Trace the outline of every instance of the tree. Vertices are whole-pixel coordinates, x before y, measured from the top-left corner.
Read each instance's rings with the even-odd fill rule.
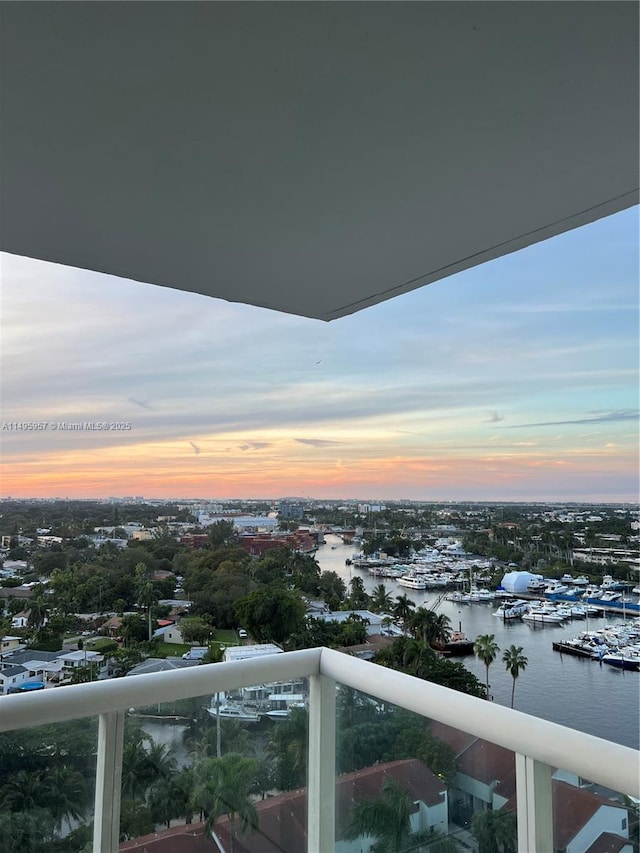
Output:
[[[414,803],[405,790],[394,780],[386,778],[382,784],[381,795],[376,799],[360,801],[354,805],[345,832],[345,839],[354,841],[362,837],[371,836],[377,840],[370,846],[371,853],[408,853],[408,851],[428,850],[434,853],[447,853],[458,850],[453,841],[432,830],[426,833],[416,833],[412,831],[410,818],[414,810]]]
[[[80,772],[64,765],[59,766],[55,765],[47,770],[45,780],[46,792],[45,803],[52,816],[55,826],[60,830],[63,820],[69,818],[80,820],[84,815],[87,804],[87,796],[84,777]]]
[[[420,640],[413,639],[407,642],[404,649],[402,662],[404,670],[415,676],[419,676],[421,672],[427,670],[435,655],[430,646]]]
[[[515,853],[517,846],[517,826],[515,813],[505,809],[491,811],[487,810],[474,812],[472,819],[472,832],[479,844],[479,853]]]
[[[516,681],[520,672],[526,668],[528,661],[527,657],[522,654],[523,650],[521,646],[512,645],[504,651],[502,660],[505,664],[506,669],[511,675],[513,680],[511,698],[511,709],[514,705],[514,697]]]
[[[485,666],[486,670],[486,698],[490,699],[489,668],[495,659],[500,649],[495,640],[495,634],[485,634],[477,637],[474,646],[474,653]]]
[[[373,610],[378,613],[391,611],[393,608],[393,601],[391,593],[389,593],[383,583],[379,583],[374,589],[370,598],[370,603]]]
[[[424,607],[419,607],[411,616],[409,622],[409,628],[413,636],[422,640],[423,643],[429,644],[436,640],[446,642],[449,635],[449,619],[445,616],[438,616],[434,611]]]
[[[361,577],[355,577],[350,580],[349,587],[348,606],[354,609],[366,609],[369,604],[369,597],[364,587],[364,583]]]
[[[179,628],[185,643],[193,643],[205,645],[215,633],[214,628],[206,618],[194,616],[192,617],[186,617],[181,620],[179,624]]]
[[[290,713],[289,718],[281,721],[272,730],[265,748],[265,754],[274,760],[276,768],[276,785],[281,790],[290,790],[301,787],[305,784],[306,778],[308,731],[308,712],[303,708],[294,708]]]
[[[208,530],[208,534],[209,544],[212,549],[216,549],[233,544],[236,538],[235,529],[233,522],[224,520],[220,520],[211,525]]]
[[[43,596],[38,596],[31,600],[27,626],[36,631],[37,631],[43,626],[47,619],[49,614],[49,610],[46,602]]]
[[[403,625],[407,623],[416,606],[414,602],[405,594],[403,594],[396,597],[395,603],[393,607],[393,613],[396,618],[400,620]]]
[[[157,602],[158,597],[156,591],[152,582],[146,577],[147,567],[144,563],[140,562],[135,566],[137,601],[138,605],[146,609],[148,624],[148,641],[151,642],[153,633],[152,626],[152,617],[151,613],[153,605]]]
[[[257,829],[258,819],[256,808],[250,796],[250,790],[254,782],[258,767],[258,762],[235,753],[230,753],[224,757],[206,759],[195,766],[196,785],[193,795],[193,803],[206,815],[206,828],[210,832],[213,828],[216,819],[223,814],[228,816],[230,828],[231,853],[235,852],[235,841],[237,833],[236,820],[239,819],[239,830],[243,833]]]
[[[283,644],[295,633],[303,629],[305,617],[305,606],[296,592],[275,588],[265,588],[253,592],[236,602],[235,613],[239,622],[245,626],[251,636],[259,643],[273,642]]]

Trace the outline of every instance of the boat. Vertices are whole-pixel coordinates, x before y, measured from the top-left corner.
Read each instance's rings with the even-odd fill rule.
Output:
[[[260,719],[260,713],[241,704],[226,702],[217,707],[214,700],[212,706],[207,708],[207,712],[213,717],[223,719],[234,719],[246,723],[257,723]]]
[[[567,573],[563,574],[560,580],[561,584],[574,584],[575,582],[573,576]]]
[[[609,603],[617,601],[622,598],[622,594],[610,589],[601,593],[599,597],[600,601]]]
[[[536,608],[530,607],[528,611],[522,615],[522,620],[536,624],[559,624],[567,618],[558,613],[554,608],[540,607]]]
[[[552,580],[547,583],[543,593],[548,595],[568,593],[568,587],[556,580]]]
[[[457,591],[446,596],[446,600],[450,602],[461,604],[470,604],[471,600],[469,593],[465,593]]]
[[[586,575],[581,575],[573,580],[574,586],[586,587],[589,583],[589,579]]]
[[[611,651],[602,655],[602,661],[607,664],[625,670],[636,671],[640,671],[640,652],[634,648],[621,648],[616,651]]]
[[[434,641],[430,644],[435,650],[446,656],[462,656],[474,654],[474,641],[467,639],[464,633],[460,630],[452,632],[447,642],[438,641]]]
[[[415,590],[424,590],[427,588],[427,584],[424,578],[420,577],[413,572],[410,572],[397,578],[398,585]]]
[[[275,720],[288,719],[291,715],[292,710],[296,708],[306,709],[306,703],[303,701],[294,701],[292,702],[282,701],[279,707],[273,707],[264,714],[270,719]]]
[[[600,587],[594,584],[588,584],[584,590],[584,599],[593,598],[598,599],[601,592]]]
[[[508,621],[520,618],[529,610],[529,602],[517,599],[516,600],[504,601],[498,608],[493,615]]]
[[[569,608],[570,612],[571,618],[583,619],[587,617],[588,614],[586,608],[582,605],[573,605]]]

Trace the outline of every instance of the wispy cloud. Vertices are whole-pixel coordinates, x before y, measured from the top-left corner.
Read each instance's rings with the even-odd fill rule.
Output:
[[[623,410],[589,413],[586,417],[563,420],[545,421],[521,424],[509,425],[501,428],[504,429],[539,428],[551,426],[566,425],[579,425],[605,423],[611,423],[629,421],[638,421],[639,415],[638,410]]]
[[[628,308],[637,305],[637,209],[612,217],[329,324],[13,256],[2,256],[2,421],[129,421],[133,427],[126,432],[1,432],[3,463],[11,469],[11,480],[3,478],[3,491],[13,494],[129,494],[132,475],[146,495],[208,494],[214,480],[224,495],[307,493],[324,497],[362,494],[434,497],[457,496],[492,495],[497,497],[613,495],[632,469],[637,446],[637,312]],[[556,463],[570,459],[572,479],[553,480]],[[333,446],[341,459],[327,461]]]
[[[339,445],[344,444],[344,442],[337,441],[333,440],[313,439],[297,438],[293,440],[297,443],[314,447],[325,447]]]

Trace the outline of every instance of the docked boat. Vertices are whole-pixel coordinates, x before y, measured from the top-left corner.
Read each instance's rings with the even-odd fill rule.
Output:
[[[523,600],[515,599],[517,600],[505,601],[497,608],[493,615],[504,620],[509,621],[520,618],[529,610],[529,602]]]
[[[553,580],[548,582],[545,588],[544,593],[548,595],[568,593],[568,587],[556,580]]]
[[[610,589],[600,594],[600,601],[609,603],[617,601],[622,598],[622,594]]]
[[[425,590],[427,587],[427,583],[424,578],[419,576],[412,571],[397,578],[398,585],[415,590]]]
[[[559,624],[564,621],[566,617],[558,613],[556,609],[543,607],[534,608],[530,607],[528,612],[524,613],[522,617],[523,620],[534,624]]]
[[[435,641],[431,643],[432,647],[446,656],[462,656],[474,654],[474,641],[466,638],[465,634],[461,631],[455,631],[451,633],[448,642]]]
[[[447,601],[459,604],[469,604],[471,600],[469,593],[465,593],[457,591],[446,596]]]
[[[602,655],[602,661],[607,664],[625,670],[636,671],[640,671],[640,653],[637,649],[631,648],[621,648],[616,651],[611,651]]]
[[[594,598],[598,599],[601,593],[600,587],[594,584],[588,584],[584,590],[584,598]]]
[[[579,577],[575,578],[573,582],[574,586],[580,587],[584,587],[588,586],[589,582],[589,578],[584,575],[580,575]]]
[[[226,702],[216,707],[215,699],[211,705],[207,710],[210,715],[215,718],[226,719],[234,719],[244,723],[257,723],[260,719],[260,715],[256,711],[241,704]]]

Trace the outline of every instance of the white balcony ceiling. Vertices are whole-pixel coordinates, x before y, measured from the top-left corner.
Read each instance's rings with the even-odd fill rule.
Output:
[[[635,2],[74,3],[2,3],[1,247],[9,252],[317,318],[339,317],[633,205],[638,199],[638,6]]]

